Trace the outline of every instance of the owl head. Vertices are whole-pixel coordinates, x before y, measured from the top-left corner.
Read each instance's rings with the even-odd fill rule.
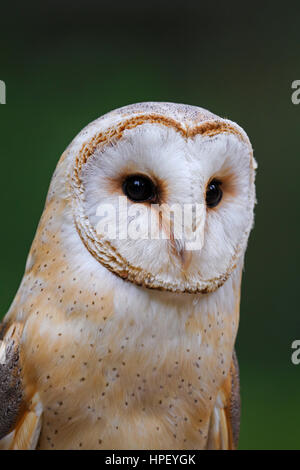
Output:
[[[87,250],[86,255],[91,256],[108,269],[125,280],[149,288],[178,292],[202,293],[213,292],[225,282],[243,257],[253,221],[253,211],[255,200],[255,190],[254,183],[256,166],[250,142],[245,132],[236,124],[226,119],[222,119],[201,108],[181,104],[149,102],[127,106],[111,112],[96,120],[83,129],[68,147],[57,167],[50,192],[58,197],[66,197],[64,192],[59,196],[62,181],[67,189],[68,206],[72,214],[72,225],[79,235]]]

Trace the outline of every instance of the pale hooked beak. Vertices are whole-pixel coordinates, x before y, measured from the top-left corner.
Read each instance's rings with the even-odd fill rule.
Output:
[[[192,251],[188,251],[186,248],[186,245],[184,241],[176,239],[175,240],[173,235],[170,240],[170,244],[172,252],[179,258],[183,272],[187,270],[191,262],[192,256]]]
[[[189,204],[187,210],[183,212],[183,217],[177,225],[175,220],[170,221],[168,217],[165,218],[163,214],[161,221],[164,232],[169,233],[170,243],[170,247],[172,251],[179,259],[183,270],[187,270],[191,262],[193,252],[201,250],[204,244],[204,232],[206,211],[203,204]]]

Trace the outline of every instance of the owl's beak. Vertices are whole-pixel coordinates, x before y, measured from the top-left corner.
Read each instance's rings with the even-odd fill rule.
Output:
[[[171,249],[173,253],[179,259],[181,266],[182,270],[185,271],[188,269],[191,262],[192,256],[192,252],[187,250],[186,251],[186,246],[184,241],[174,239],[173,232],[170,239],[170,243]]]
[[[188,269],[191,262],[192,256],[192,252],[186,249],[186,243],[182,240],[176,239],[175,240],[173,231],[171,231],[170,236],[170,247],[172,254],[176,256],[179,261],[181,266],[181,270],[184,272]]]
[[[174,220],[170,221],[169,213],[163,211],[160,215],[160,225],[163,230],[169,237],[169,244],[171,253],[176,256],[180,263],[182,271],[186,271],[189,267],[192,259],[193,251],[199,251],[203,248],[204,240],[205,210],[204,212],[202,205],[201,205],[191,217],[187,218],[187,227],[183,228],[182,225],[182,220],[186,221],[185,217],[178,223],[177,219],[177,231],[174,225]],[[176,232],[177,238],[175,235]]]

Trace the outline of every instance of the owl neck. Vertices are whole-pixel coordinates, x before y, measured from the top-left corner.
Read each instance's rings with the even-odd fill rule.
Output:
[[[228,334],[233,342],[237,332],[239,317],[240,291],[243,261],[241,258],[236,268],[226,282],[214,292],[207,294],[178,294],[165,291],[158,291],[137,287],[125,281],[116,282],[115,308],[117,314],[124,318],[130,318],[142,329],[151,329],[154,325],[161,325],[167,337],[173,336],[192,337],[198,333],[203,336],[203,331],[208,329],[212,332]],[[224,325],[225,331],[221,331]]]

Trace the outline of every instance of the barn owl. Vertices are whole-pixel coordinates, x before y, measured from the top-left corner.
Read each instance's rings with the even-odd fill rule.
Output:
[[[15,298],[1,326],[0,403],[0,448],[7,449],[232,449],[237,447],[239,428],[239,378],[234,346],[239,320],[240,287],[245,250],[252,225],[255,200],[254,182],[256,165],[248,136],[237,124],[198,107],[180,104],[151,102],[130,105],[108,113],[85,127],[66,149],[60,159],[52,179],[43,213],[28,257],[24,276]],[[160,210],[162,205],[200,206],[200,216],[192,219],[193,231],[200,234],[197,248],[188,247],[188,236],[176,238],[166,212]],[[164,237],[128,236],[128,230],[134,218],[134,210],[142,230],[150,213],[155,227],[170,233]],[[99,215],[102,206],[115,208],[118,215],[117,235],[127,229],[127,237],[111,236]],[[120,198],[126,200],[126,210],[119,207]],[[111,221],[108,213],[106,226]]]

